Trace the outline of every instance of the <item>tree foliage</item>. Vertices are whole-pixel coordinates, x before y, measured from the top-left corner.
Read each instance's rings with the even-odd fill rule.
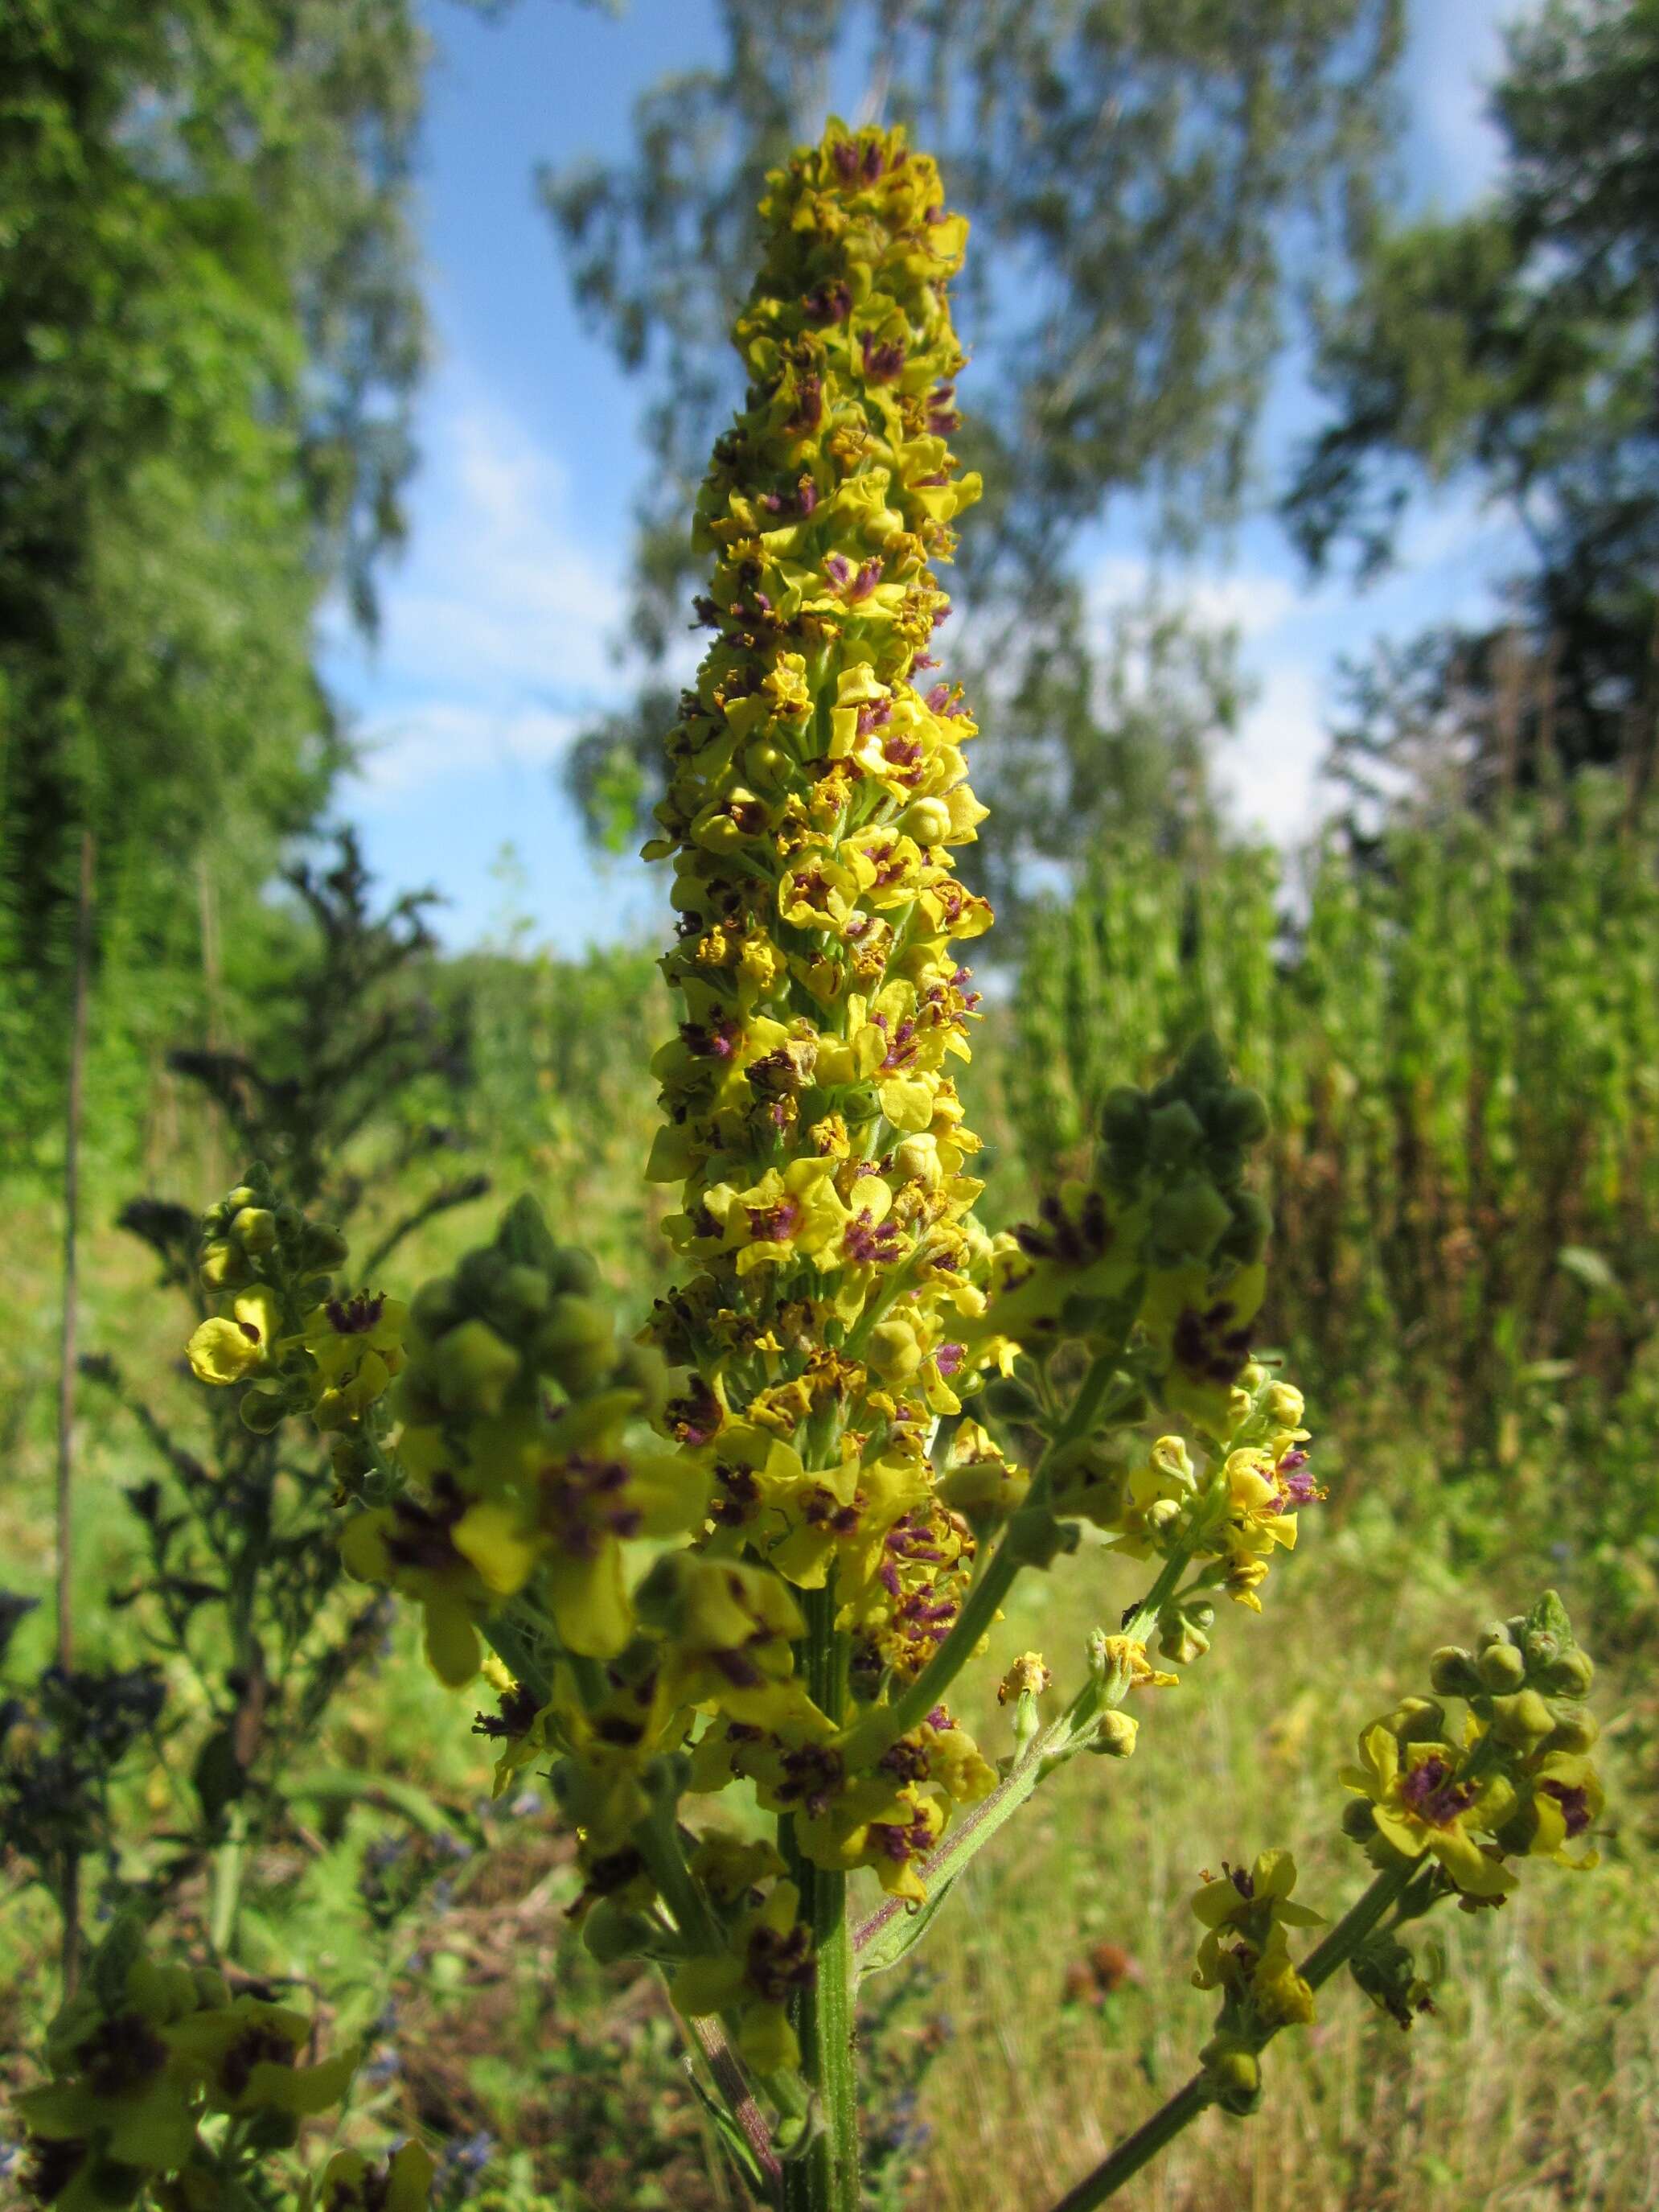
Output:
[[[196,863],[215,854],[229,884],[258,888],[282,836],[310,821],[342,754],[342,738],[313,672],[313,618],[336,587],[369,620],[373,560],[399,532],[398,492],[410,460],[404,410],[422,352],[404,198],[420,92],[421,35],[406,0],[20,0],[0,17],[0,948],[10,981],[0,1011],[9,1060],[51,1047],[81,829],[98,836],[101,954],[132,979],[200,957]]]
[[[1555,0],[1510,32],[1507,66],[1492,101],[1506,146],[1499,185],[1484,204],[1457,220],[1371,225],[1351,294],[1323,313],[1317,376],[1335,406],[1334,421],[1306,447],[1285,506],[1295,535],[1316,566],[1350,555],[1363,574],[1376,573],[1395,557],[1402,516],[1425,484],[1465,485],[1521,525],[1528,556],[1515,590],[1532,653],[1553,672],[1526,720],[1513,769],[1529,776],[1549,750],[1570,767],[1615,761],[1651,734],[1659,489],[1659,9],[1648,0]],[[1378,663],[1358,681],[1348,760],[1393,760],[1454,697],[1494,702],[1505,681],[1503,633],[1444,629]],[[1475,785],[1508,770],[1489,745],[1468,763]]]
[[[663,78],[640,100],[628,160],[547,173],[543,191],[566,246],[576,295],[623,366],[647,378],[650,473],[641,499],[630,640],[660,668],[684,621],[690,550],[683,523],[702,452],[740,395],[724,349],[755,246],[753,211],[766,172],[830,104],[885,113],[924,127],[982,246],[962,315],[978,359],[981,409],[962,445],[988,485],[983,520],[962,582],[971,617],[952,653],[994,700],[1002,757],[992,768],[1004,878],[1026,857],[1071,853],[1079,828],[1113,804],[1124,728],[1095,664],[1123,665],[1098,638],[1067,558],[1080,530],[1118,497],[1143,496],[1177,538],[1234,507],[1246,477],[1253,426],[1282,337],[1287,257],[1314,223],[1358,217],[1377,147],[1401,25],[1395,0],[1242,0],[1224,9],[1163,0],[721,0],[720,63]],[[661,738],[663,699],[648,696],[577,749],[573,777],[594,819],[614,819],[622,772]],[[1212,647],[1182,655],[1200,682]]]

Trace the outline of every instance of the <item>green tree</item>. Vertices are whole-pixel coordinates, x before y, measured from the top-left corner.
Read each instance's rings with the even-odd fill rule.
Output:
[[[0,959],[5,1060],[41,1101],[55,1089],[68,921],[82,828],[98,838],[100,958],[125,984],[105,1002],[125,1014],[201,957],[203,885],[257,890],[284,836],[312,820],[343,753],[343,738],[314,674],[313,623],[325,594],[343,589],[360,620],[371,619],[374,559],[399,532],[398,491],[411,460],[405,410],[422,350],[404,202],[424,45],[408,0],[22,0],[0,13]]]
[[[1441,629],[1355,673],[1352,724],[1339,738],[1339,757],[1359,775],[1378,761],[1406,766],[1437,720],[1458,730],[1458,762],[1473,788],[1516,775],[1529,780],[1552,752],[1570,769],[1652,750],[1659,526],[1659,9],[1653,0],[1553,0],[1510,33],[1507,64],[1492,101],[1505,143],[1502,176],[1487,202],[1463,217],[1397,226],[1375,221],[1361,246],[1352,290],[1322,313],[1316,374],[1335,412],[1303,453],[1285,507],[1293,532],[1316,568],[1350,555],[1363,574],[1376,574],[1395,557],[1402,516],[1426,484],[1465,486],[1521,526],[1528,563],[1513,582],[1527,656],[1548,678],[1513,688],[1518,660],[1509,629]]]
[[[986,872],[1002,895],[1032,857],[1069,859],[1122,800],[1117,770],[1131,757],[1143,768],[1151,724],[1121,716],[1125,640],[1097,637],[1070,556],[1079,532],[1117,498],[1141,496],[1177,538],[1234,508],[1245,482],[1256,414],[1284,334],[1286,260],[1315,226],[1358,220],[1386,118],[1402,13],[1395,0],[1237,0],[1225,8],[1160,0],[721,0],[720,62],[659,81],[638,103],[634,149],[623,163],[547,173],[543,190],[568,252],[575,295],[626,368],[646,375],[650,476],[641,496],[629,639],[655,673],[634,709],[599,725],[573,755],[572,780],[595,825],[616,827],[631,787],[648,798],[654,750],[673,714],[669,654],[687,614],[691,555],[684,521],[707,445],[739,398],[724,340],[752,260],[764,174],[832,104],[908,120],[925,130],[983,243],[961,313],[976,355],[979,401],[960,446],[988,485],[960,592],[971,618],[951,641],[951,672],[969,676],[1001,742],[981,773],[999,825]],[[1160,678],[1206,724],[1225,726],[1235,685],[1215,647],[1153,611],[1141,619],[1162,630]]]

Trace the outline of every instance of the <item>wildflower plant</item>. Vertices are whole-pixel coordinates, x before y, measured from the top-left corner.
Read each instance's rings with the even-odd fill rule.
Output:
[[[947,305],[967,231],[902,134],[836,125],[769,179],[764,265],[735,332],[750,379],[745,409],[718,444],[696,519],[714,575],[698,612],[715,635],[669,739],[671,780],[652,854],[672,865],[677,939],[663,965],[684,1018],[656,1061],[664,1116],[647,1172],[680,1193],[667,1231],[682,1265],[636,1342],[623,1340],[590,1261],[554,1238],[532,1200],[402,1310],[377,1287],[360,1312],[330,1284],[331,1232],[270,1205],[256,1173],[206,1218],[202,1263],[222,1308],[191,1340],[197,1372],[236,1393],[252,1426],[309,1415],[331,1435],[347,1571],[417,1607],[432,1668],[457,1691],[484,1680],[503,1792],[542,1772],[576,1836],[584,1941],[597,1958],[653,1960],[693,2033],[730,2156],[757,2200],[799,2212],[854,2212],[861,2201],[853,2034],[855,1989],[926,1934],[969,1860],[1073,1756],[1133,1754],[1140,1720],[1125,1708],[1203,1657],[1223,1600],[1252,1613],[1319,1498],[1300,1392],[1251,1355],[1269,1223],[1245,1176],[1267,1114],[1205,1039],[1156,1087],[1109,1097],[1091,1170],[1016,1232],[988,1231],[955,1070],[967,1060],[978,1002],[959,952],[992,919],[954,868],[981,814],[965,776],[972,717],[934,659],[954,519],[979,490],[951,453],[961,356]],[[1188,2089],[1062,2203],[1098,2204],[1199,2112],[1254,2104],[1262,2050],[1343,1964],[1397,2017],[1410,2018],[1416,1984],[1397,1929],[1443,1898],[1498,1902],[1524,1856],[1572,1853],[1599,1807],[1581,1703],[1589,1673],[1553,1600],[1466,1653],[1438,1655],[1439,1700],[1418,1700],[1368,1729],[1349,1780],[1372,1885],[1307,1957],[1291,1860],[1276,1850],[1200,1889],[1198,1981],[1221,1998],[1216,2032]],[[1042,1718],[1050,1668],[1028,1652],[1001,1679],[1012,1748],[977,1743],[962,1705],[1004,1603],[1022,1576],[1097,1570],[1108,1551],[1140,1567],[1142,1595],[1091,1637],[1057,1718]]]

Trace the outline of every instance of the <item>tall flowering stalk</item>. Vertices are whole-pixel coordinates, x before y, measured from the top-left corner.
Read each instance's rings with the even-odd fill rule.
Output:
[[[973,723],[929,650],[948,609],[933,570],[977,485],[951,459],[957,346],[946,301],[966,233],[902,136],[836,125],[770,180],[765,265],[736,333],[750,377],[745,410],[719,444],[697,517],[715,572],[701,613],[716,634],[673,733],[657,857],[674,860],[678,939],[665,964],[685,1018],[656,1062],[665,1115],[648,1173],[683,1187],[669,1232],[686,1267],[635,1345],[620,1341],[590,1261],[556,1243],[532,1200],[411,1303],[330,1288],[339,1240],[264,1202],[257,1174],[206,1218],[203,1269],[231,1304],[191,1344],[198,1374],[241,1389],[252,1425],[308,1414],[333,1434],[349,1569],[414,1600],[441,1680],[491,1682],[500,1788],[540,1769],[576,1835],[584,1938],[597,1957],[653,1960],[696,2039],[731,2159],[756,2197],[786,2212],[860,2212],[854,1990],[926,1933],[965,1864],[1075,1754],[1133,1752],[1133,1695],[1169,1686],[1207,1650],[1219,1597],[1259,1613],[1265,1580],[1318,1498],[1300,1393],[1250,1356],[1267,1223],[1243,1177],[1267,1111],[1205,1041],[1157,1088],[1109,1096],[1091,1172],[1012,1235],[987,1233],[952,1065],[966,1059],[975,1000],[956,948],[991,921],[951,860],[981,819],[963,764]],[[1410,1698],[1366,1731],[1347,1781],[1374,1882],[1301,1961],[1290,1933],[1310,1923],[1287,1853],[1272,1851],[1200,1889],[1198,1979],[1222,2004],[1194,2080],[1062,2201],[1061,2212],[1101,2204],[1199,2112],[1252,2109],[1263,2050],[1342,1966],[1397,2020],[1410,2021],[1421,1988],[1397,1929],[1445,1898],[1489,1909],[1529,1854],[1565,1858],[1599,1813],[1584,1660],[1554,1599],[1434,1662],[1435,1687],[1466,1708]],[[1141,1562],[1144,1593],[1093,1633],[1067,1696],[1038,1653],[1023,1653],[1000,1681],[1012,1748],[987,1757],[952,1708],[1016,1579],[1074,1553],[1090,1571]],[[387,2200],[416,2211],[425,2177],[409,2160]],[[359,2202],[349,2160],[328,2203]]]
[[[968,1350],[963,1323],[983,1317],[992,1246],[970,1210],[981,1188],[951,1067],[965,1060],[977,1000],[955,946],[989,927],[990,909],[957,880],[951,855],[985,814],[968,787],[963,747],[975,732],[958,690],[933,673],[932,643],[950,608],[930,564],[951,558],[953,517],[980,492],[950,452],[961,355],[945,289],[962,261],[967,224],[945,210],[937,168],[892,134],[836,130],[769,181],[765,263],[734,335],[749,377],[748,405],[718,445],[697,509],[697,537],[715,566],[699,616],[717,633],[668,743],[672,776],[651,856],[674,859],[678,942],[664,963],[686,1017],[657,1063],[665,1118],[647,1172],[684,1186],[668,1233],[692,1272],[656,1309],[652,1337],[693,1379],[671,1407],[675,1432],[708,1468],[714,1533],[703,1555],[764,1564],[788,1583],[798,1670],[741,1718],[727,1712],[698,1747],[698,1784],[747,1774],[781,1819],[782,1854],[814,1958],[794,2004],[802,2063],[828,2123],[790,2182],[801,2202],[855,2203],[857,2154],[850,2081],[851,1960],[845,1877],[866,1866],[895,1894],[923,1897],[918,1870],[956,1806],[988,1794],[996,1776],[941,1705],[902,1730],[858,1731],[893,1686],[915,1682],[958,1617],[973,1570],[974,1535],[942,1495],[929,1444],[991,1349]]]

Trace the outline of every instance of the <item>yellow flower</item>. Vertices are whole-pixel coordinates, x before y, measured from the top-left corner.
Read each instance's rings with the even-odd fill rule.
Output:
[[[1310,2022],[1314,2015],[1313,1991],[1290,1960],[1285,1929],[1321,1924],[1321,1915],[1291,1901],[1297,1871],[1288,1850],[1268,1850],[1259,1855],[1251,1869],[1225,1869],[1220,1879],[1206,1876],[1190,1902],[1204,1929],[1193,1980],[1200,1988],[1223,1987],[1236,1999],[1247,2002],[1261,2025],[1271,2027]]]
[[[401,1302],[380,1295],[363,1295],[347,1299],[330,1298],[306,1316],[301,1340],[316,1363],[317,1385],[312,1412],[319,1426],[326,1431],[344,1426],[380,1397],[403,1364],[402,1334],[408,1310]]]
[[[319,2183],[308,2188],[304,2201],[307,2212],[426,2212],[435,2168],[429,2154],[416,2142],[404,2143],[382,2166],[374,2166],[358,2153],[341,2152],[332,2156]]]
[[[719,1955],[691,1958],[676,1970],[669,1984],[672,2002],[688,2018],[735,2010],[738,2020],[738,2048],[743,2058],[763,2075],[799,2065],[799,2048],[787,2015],[793,1993],[811,1983],[815,1970],[810,1929],[798,1917],[799,1893],[793,1882],[778,1881],[763,1903],[743,1913],[732,1926],[726,1948]]]
[[[359,1513],[346,1522],[339,1540],[343,1565],[356,1580],[400,1589],[423,1607],[426,1656],[439,1680],[451,1687],[462,1687],[477,1675],[483,1656],[475,1620],[489,1601],[489,1591],[474,1566],[455,1549],[450,1534],[460,1511],[449,1519],[405,1498],[393,1506]]]
[[[1475,1841],[1475,1830],[1489,1832],[1501,1823],[1515,1801],[1511,1786],[1498,1774],[1465,1778],[1461,1755],[1448,1744],[1431,1741],[1401,1741],[1386,1721],[1369,1726],[1359,1740],[1360,1765],[1342,1770],[1344,1785],[1371,1802],[1377,1832],[1393,1850],[1413,1860],[1431,1853],[1460,1892],[1475,1898],[1498,1898],[1513,1886],[1515,1877],[1495,1850],[1486,1850]]]
[[[197,1379],[213,1385],[228,1385],[244,1380],[270,1366],[280,1328],[280,1316],[271,1291],[261,1285],[240,1293],[233,1302],[232,1316],[205,1319],[192,1334],[186,1346],[186,1357]]]
[[[219,2008],[202,2010],[173,2023],[161,2032],[178,2063],[204,2090],[210,2109],[239,2117],[269,2112],[297,2118],[320,2112],[339,2100],[356,2069],[357,2054],[349,2051],[306,2067],[295,2062],[312,2036],[312,2021],[298,2011],[243,1996]]]

